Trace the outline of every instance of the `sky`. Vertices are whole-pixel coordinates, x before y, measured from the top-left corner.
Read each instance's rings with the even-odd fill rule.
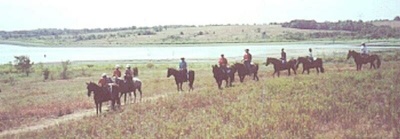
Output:
[[[361,20],[366,21],[380,19],[388,19],[392,20],[395,16],[400,16],[400,0],[139,0],[32,0],[0,0],[0,30],[8,31],[19,30],[27,30],[43,28],[77,29],[88,28],[109,28],[139,26],[174,25],[196,25],[219,24],[260,24],[274,22],[287,22],[294,19],[313,19],[319,22],[345,20]]]

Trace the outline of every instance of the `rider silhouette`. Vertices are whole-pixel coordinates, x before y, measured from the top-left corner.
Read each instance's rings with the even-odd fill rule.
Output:
[[[309,48],[309,58],[310,62],[313,62],[314,59],[312,54],[312,50],[313,49]]]
[[[228,70],[228,66],[227,68],[228,61],[224,56],[224,54],[221,54],[221,57],[218,62],[220,67],[224,73],[228,73],[229,71]]]
[[[361,44],[361,56],[364,57],[368,56],[368,51],[366,46],[364,42]]]
[[[281,51],[281,58],[280,59],[282,60],[282,64],[285,64],[286,62],[286,51],[285,53],[284,48],[282,48]]]
[[[184,76],[184,81],[187,81],[187,63],[185,62],[185,58],[183,57],[182,56],[181,61],[179,64],[179,69],[182,73],[183,75],[184,73],[183,78]]]

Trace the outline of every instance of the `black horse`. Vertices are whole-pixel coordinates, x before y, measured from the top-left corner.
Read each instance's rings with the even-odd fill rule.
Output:
[[[323,63],[321,58],[317,58],[317,59],[311,62],[309,59],[309,57],[298,57],[298,63],[296,65],[296,70],[302,62],[303,66],[303,70],[302,73],[303,75],[306,70],[308,75],[309,73],[311,68],[315,68],[317,71],[317,73],[322,72],[320,73],[324,73]]]
[[[353,50],[349,50],[347,57],[348,60],[351,57],[353,57],[357,67],[356,66],[357,70],[361,70],[363,64],[367,64],[370,63],[370,70],[373,66],[374,69],[376,69],[374,62],[377,61],[376,64],[377,64],[377,68],[379,68],[381,64],[381,62],[378,55],[370,55],[363,57],[360,53],[356,52]]]
[[[217,66],[218,65],[213,65],[212,67],[212,71],[215,79],[217,83],[219,89],[223,89],[222,88],[221,86],[223,81],[225,80],[226,84],[226,87],[231,87],[232,85],[233,80],[234,82],[234,75],[236,71],[235,68],[231,67],[227,68],[227,71],[223,71],[223,69],[222,68]],[[227,72],[229,73],[224,73]]]
[[[281,59],[274,58],[268,57],[270,58],[267,58],[266,66],[268,66],[271,62],[274,66],[274,71],[273,76],[275,76],[276,72],[279,78],[280,74],[280,71],[283,70],[288,70],[288,77],[290,74],[290,70],[291,68],[294,72],[295,75],[296,73],[296,68],[297,60],[294,59],[290,60],[287,62],[283,64]]]
[[[131,102],[131,94],[133,91],[134,95],[134,103],[136,103],[136,90],[138,90],[140,94],[140,102],[142,99],[142,89],[141,91],[142,84],[141,80],[140,80],[136,77],[132,78],[132,77],[125,76],[124,79],[125,80],[120,80],[119,87],[120,85],[120,96],[121,98],[124,94],[124,102],[126,105],[127,94],[129,95],[128,102]]]
[[[233,66],[236,70],[238,73],[238,77],[239,75],[240,82],[243,82],[246,75],[249,75],[249,71],[245,66],[244,64],[240,63],[235,63]],[[252,64],[250,69],[252,74],[253,74],[253,80],[259,81],[258,72],[259,67],[258,64]]]
[[[183,91],[182,86],[183,82],[186,82],[186,77],[184,76],[188,76],[186,75],[188,74],[183,71],[179,71],[175,69],[171,68],[168,68],[167,71],[167,77],[170,77],[171,75],[175,77],[175,81],[177,86],[177,90],[179,91]],[[193,86],[194,81],[195,77],[195,72],[193,70],[189,70],[188,75],[189,73],[188,81],[189,79],[189,91],[193,90],[194,89]]]
[[[117,86],[113,86],[112,92],[111,93],[107,92],[102,88],[96,84],[92,82],[88,83],[86,83],[87,85],[88,94],[86,94],[90,97],[92,91],[94,95],[94,99],[96,107],[96,113],[98,116],[99,112],[101,113],[102,102],[106,102],[111,100],[112,104],[111,106],[114,111],[115,109],[115,103],[117,103],[120,107],[120,98],[118,94],[119,91]]]

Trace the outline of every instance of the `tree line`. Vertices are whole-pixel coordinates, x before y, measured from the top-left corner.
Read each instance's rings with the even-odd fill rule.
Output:
[[[282,27],[296,28],[301,29],[326,30],[343,31],[348,31],[348,33],[311,33],[309,37],[315,38],[334,37],[337,35],[341,35],[341,37],[345,37],[360,38],[377,39],[396,38],[400,38],[400,28],[393,28],[389,26],[377,26],[370,22],[363,22],[362,20],[356,21],[348,20],[344,21],[332,22],[325,22],[319,23],[314,20],[293,20],[282,24]],[[394,20],[396,21],[400,20],[398,16]]]
[[[46,29],[26,30],[12,31],[0,31],[0,37],[4,39],[17,38],[31,38],[33,37],[38,38],[42,37],[53,36],[56,38],[59,36],[64,35],[69,35],[78,36],[82,34],[95,33],[107,33],[111,32],[128,31],[138,31],[138,35],[152,35],[156,33],[154,32],[160,32],[169,28],[173,28],[192,27],[196,27],[193,25],[167,25],[163,26],[159,25],[161,26],[145,27],[136,27],[136,26],[117,28],[102,28],[86,29],[88,28],[82,29],[56,29],[52,28]]]

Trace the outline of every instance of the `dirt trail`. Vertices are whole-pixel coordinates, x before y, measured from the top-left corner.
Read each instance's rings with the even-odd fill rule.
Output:
[[[40,121],[29,126],[25,125],[17,128],[6,130],[0,132],[0,137],[7,135],[17,134],[27,132],[39,130],[49,127],[54,126],[73,120],[79,120],[83,118],[88,116],[92,116],[96,115],[96,111],[93,107],[93,109],[84,110],[75,112],[74,113],[55,118],[49,118],[41,120]],[[160,94],[162,95],[156,95],[151,97],[143,98],[142,101],[143,102],[155,100],[161,98],[166,97],[169,95],[177,93],[178,92],[172,92],[174,93],[169,92],[171,93]]]

